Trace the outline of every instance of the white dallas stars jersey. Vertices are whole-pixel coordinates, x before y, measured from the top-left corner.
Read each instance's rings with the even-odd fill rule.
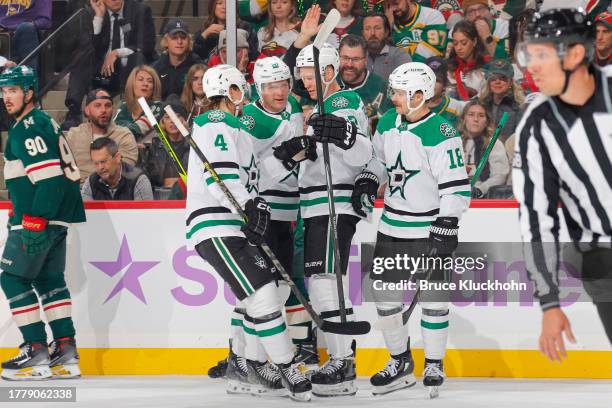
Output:
[[[238,121],[235,117],[221,110],[213,110],[200,115],[195,119],[192,132],[192,137],[243,209],[246,202],[257,195],[258,173],[251,139],[242,132]],[[195,245],[211,237],[244,236],[240,229],[244,222],[236,212],[228,199],[209,173],[195,152],[191,149],[188,166],[186,214],[187,238]]]
[[[239,121],[243,129],[251,138],[253,144],[255,155],[260,162],[279,161],[273,155],[273,147],[279,146],[282,142],[303,134],[303,124],[304,118],[302,110],[297,101],[291,95],[285,110],[276,114],[270,113],[264,110],[259,101],[254,102],[244,107],[243,114]],[[299,207],[298,176],[298,169],[290,172],[278,182],[272,182],[278,178],[278,174],[269,174],[270,171],[275,171],[267,166],[260,166],[260,194],[268,203],[272,209],[271,219],[281,221],[296,221]]]
[[[425,238],[429,236],[429,227],[436,218],[442,216],[450,216],[459,217],[468,208],[470,200],[470,186],[463,160],[462,144],[459,135],[452,125],[442,117],[432,112],[417,122],[411,123],[404,121],[393,108],[383,116],[378,123],[373,142],[375,156],[366,167],[378,176],[381,184],[388,182],[384,198],[385,205],[378,231],[389,236],[401,238]]]
[[[324,113],[331,113],[352,122],[357,128],[357,140],[351,149],[345,150],[329,143],[330,165],[333,182],[333,191],[336,214],[347,214],[356,215],[352,209],[351,198],[355,178],[372,157],[372,149],[367,115],[362,100],[354,91],[343,90],[337,92],[326,98],[324,102]],[[316,161],[306,160],[300,163],[299,178],[300,204],[302,219],[329,214],[327,191],[322,144],[317,143],[317,153],[318,157]],[[310,126],[307,131],[309,135],[313,134],[313,130]],[[315,106],[313,113],[318,111],[318,106]]]

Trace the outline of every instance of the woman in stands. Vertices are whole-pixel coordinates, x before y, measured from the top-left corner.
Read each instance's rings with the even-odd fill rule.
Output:
[[[142,143],[148,136],[152,136],[153,125],[146,118],[137,100],[141,97],[145,97],[154,115],[158,118],[161,113],[161,82],[155,70],[149,66],[145,65],[140,65],[133,69],[126,82],[124,98],[114,120],[117,125],[127,127],[135,136],[137,142]]]
[[[279,56],[285,53],[297,38],[300,21],[295,0],[271,0],[268,4],[268,24],[259,29],[257,35],[259,43],[259,51],[266,56]]]
[[[486,84],[483,67],[491,58],[486,54],[485,48],[480,39],[474,25],[464,20],[459,22],[454,26],[452,36],[452,49],[449,56],[449,80],[451,88],[450,96],[456,99],[466,101],[479,94]]]
[[[206,103],[206,96],[203,89],[203,76],[207,69],[206,65],[200,64],[195,64],[189,69],[180,99],[183,105],[187,110],[188,114],[187,118],[187,122],[190,128],[194,119],[203,112],[204,107]]]
[[[460,118],[458,129],[462,137],[466,169],[470,178],[474,175],[477,166],[483,156],[484,152],[490,141],[495,127],[491,114],[483,103],[477,100],[473,100],[467,103]],[[486,163],[473,187],[472,196],[476,198],[483,198],[493,186],[504,185],[510,169],[503,143],[497,140],[494,145]]]
[[[361,0],[329,0],[329,10],[335,8],[340,12],[341,18],[338,24],[328,38],[326,42],[338,49],[342,38],[349,34],[362,35],[363,17],[364,12]]]

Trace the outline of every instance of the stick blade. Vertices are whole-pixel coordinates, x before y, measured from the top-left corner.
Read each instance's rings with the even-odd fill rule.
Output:
[[[314,45],[317,49],[321,49],[323,45],[331,33],[336,27],[340,20],[341,16],[338,10],[334,8],[330,10],[318,33],[314,41]]]
[[[371,330],[371,326],[369,322],[365,321],[341,322],[333,322],[324,320],[320,328],[322,331],[331,333],[347,335],[360,335],[367,334]]]

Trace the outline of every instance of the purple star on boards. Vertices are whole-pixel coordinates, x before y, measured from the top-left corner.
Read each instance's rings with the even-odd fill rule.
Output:
[[[104,302],[107,302],[123,289],[125,288],[145,304],[147,304],[142,288],[138,278],[151,269],[160,262],[156,261],[133,261],[126,237],[124,234],[118,255],[116,261],[94,261],[89,263],[110,277],[114,277],[116,275],[127,266],[128,267],[123,275]]]

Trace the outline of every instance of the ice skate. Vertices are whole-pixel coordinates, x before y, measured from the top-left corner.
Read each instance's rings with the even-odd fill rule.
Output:
[[[313,394],[320,397],[337,396],[355,395],[357,391],[355,384],[356,376],[354,355],[344,358],[335,358],[331,357],[324,365],[311,376],[311,380],[313,389]]]
[[[50,350],[50,368],[55,379],[64,379],[77,378],[81,376],[81,372],[79,366],[79,356],[77,351],[75,339],[68,337],[55,339],[49,346]]]
[[[262,363],[256,361],[246,360],[248,369],[248,379],[250,386],[250,394],[256,396],[265,396],[280,397],[285,396],[286,392],[283,386],[279,368],[269,362]]]
[[[248,394],[250,391],[250,386],[248,378],[248,369],[245,357],[239,357],[230,350],[230,353],[228,357],[228,361],[226,375],[228,381],[226,390],[228,394]]]
[[[439,387],[443,384],[445,375],[443,369],[443,364],[442,360],[434,360],[426,359],[425,363],[425,367],[423,373],[423,383],[427,390],[427,394],[430,399],[437,398],[439,395]]]
[[[281,375],[283,387],[284,385],[290,398],[297,401],[310,401],[312,392],[312,387],[311,383],[302,373],[296,364],[289,363],[279,365],[279,370]]]
[[[373,395],[382,395],[406,388],[412,387],[416,384],[416,380],[413,374],[414,364],[410,350],[408,350],[400,355],[391,357],[384,369],[371,377],[370,382],[373,387],[372,390]]]
[[[49,366],[50,362],[49,352],[46,344],[42,342],[27,342],[20,345],[20,354],[13,358],[2,363],[2,378],[11,381],[40,380],[45,380],[51,378],[52,374],[51,370]]]

